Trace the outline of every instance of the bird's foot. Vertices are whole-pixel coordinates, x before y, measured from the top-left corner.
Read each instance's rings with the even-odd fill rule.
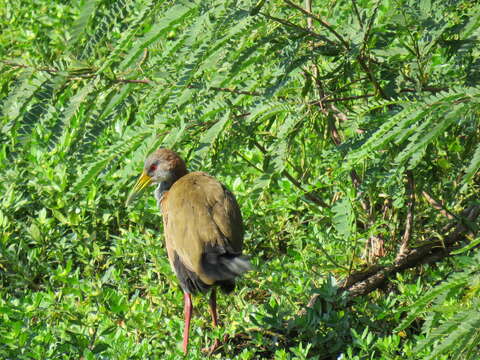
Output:
[[[221,344],[219,340],[217,339],[216,338],[214,342],[211,346],[203,348],[202,351],[202,352],[207,354],[210,355],[214,353],[220,346]]]

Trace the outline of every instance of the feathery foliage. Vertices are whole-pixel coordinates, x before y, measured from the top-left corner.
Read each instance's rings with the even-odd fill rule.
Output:
[[[181,301],[164,251],[160,217],[154,199],[143,199],[127,210],[123,203],[147,153],[162,145],[178,150],[191,168],[213,173],[235,193],[241,205],[247,231],[245,247],[256,267],[239,285],[237,296],[220,299],[224,328],[209,330],[207,316],[196,317],[190,358],[203,358],[200,349],[215,337],[228,338],[216,357],[247,359],[365,358],[475,358],[478,354],[478,259],[476,234],[479,220],[469,217],[478,207],[480,152],[479,114],[480,110],[480,6],[474,2],[425,0],[294,2],[287,0],[263,1],[158,1],[142,0],[54,2],[22,0],[0,7],[0,139],[0,192],[0,358],[116,358],[180,358],[180,350],[174,345],[181,336]],[[400,274],[384,289],[351,302],[336,293],[338,285],[357,269],[394,263],[402,240],[412,249],[455,234],[455,224],[463,226],[465,251],[435,265]],[[320,294],[322,301],[298,316],[313,294]],[[199,299],[194,306],[206,314],[206,303]]]

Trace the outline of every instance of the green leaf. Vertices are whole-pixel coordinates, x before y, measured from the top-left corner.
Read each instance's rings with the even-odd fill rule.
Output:
[[[153,131],[150,127],[142,127],[132,131],[133,135],[117,143],[104,153],[100,155],[100,159],[89,165],[88,169],[79,177],[73,187],[72,191],[75,193],[87,185],[102,172],[111,161],[120,156],[124,156],[138,147]]]
[[[154,27],[138,41],[136,41],[133,47],[128,52],[119,66],[119,70],[123,71],[128,68],[131,64],[139,58],[145,49],[160,38],[160,37],[171,29],[173,25],[182,21],[195,10],[194,4],[192,3],[188,5],[184,4],[179,4],[171,6],[163,15],[161,19],[157,20]]]
[[[214,125],[210,127],[200,139],[199,143],[195,151],[194,156],[190,162],[192,167],[194,168],[198,165],[200,161],[204,159],[208,152],[208,151],[219,136],[225,128],[230,118],[230,112],[227,111],[222,117],[219,121],[217,121]]]
[[[335,229],[341,237],[348,241],[352,232],[353,223],[355,218],[353,208],[350,201],[349,197],[344,197],[339,200],[332,206],[333,218],[333,225]]]
[[[87,1],[83,1],[83,4],[80,10],[80,14],[79,16],[71,28],[71,37],[68,44],[71,49],[75,48],[75,47],[82,37],[85,36],[86,30],[90,20],[94,14],[97,8],[98,0],[89,0]]]
[[[480,143],[476,148],[473,156],[466,170],[462,180],[463,185],[461,189],[462,192],[465,192],[468,188],[468,186],[470,182],[477,173],[480,167]]]

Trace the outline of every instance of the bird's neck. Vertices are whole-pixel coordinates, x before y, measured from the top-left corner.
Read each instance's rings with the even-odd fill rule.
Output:
[[[169,180],[171,181],[166,181],[160,182],[154,192],[155,198],[156,198],[158,207],[160,207],[161,202],[165,194],[166,194],[173,184],[174,181],[173,181]]]
[[[172,186],[178,179],[187,174],[187,170],[185,170],[178,173],[172,173],[173,176],[172,176],[167,180],[160,182],[154,192],[155,198],[156,198],[158,207],[160,207],[161,202],[166,194],[170,189]]]

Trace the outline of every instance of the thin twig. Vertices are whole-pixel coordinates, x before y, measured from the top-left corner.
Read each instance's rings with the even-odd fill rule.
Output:
[[[151,80],[145,79],[127,79],[117,78],[119,79],[115,79],[112,81],[119,83],[133,83],[146,84],[150,84],[155,83]]]
[[[320,102],[325,103],[331,103],[347,101],[365,98],[373,97],[376,95],[374,94],[364,94],[366,95],[348,96],[349,97],[336,98],[328,99],[329,94],[319,100],[315,100],[309,103],[310,104],[312,105],[320,103]]]
[[[352,5],[354,9],[354,11],[359,22],[361,28],[363,28],[363,24],[361,18],[356,2],[356,0],[350,0],[352,1]]]
[[[452,251],[456,250],[459,246],[459,242],[465,240],[467,233],[471,231],[462,221],[458,221],[455,230],[450,233],[443,241],[437,240],[428,241],[427,244],[411,250],[406,256],[399,261],[389,266],[374,266],[362,271],[353,273],[343,286],[338,289],[338,293],[348,292],[348,297],[350,300],[347,305],[356,297],[365,295],[381,287],[389,278],[393,278],[395,274],[410,268],[426,263],[431,263],[439,261],[450,255]],[[480,213],[480,206],[474,205],[464,210],[461,217],[466,216],[466,220],[471,222],[476,221]],[[321,299],[319,295],[315,294],[310,299],[307,305],[303,310],[299,312],[300,316],[305,314],[307,308],[311,308]],[[452,224],[447,227],[450,228]]]
[[[435,87],[425,86],[421,88],[421,91],[426,91],[435,93],[449,90],[449,88],[443,87]],[[401,94],[403,92],[418,92],[418,90],[416,89],[409,88],[405,88],[400,90]]]
[[[305,0],[305,4],[306,10],[307,11],[310,13],[312,13],[312,0]],[[313,17],[309,16],[307,18],[307,27],[311,30],[313,29],[313,25],[312,18]]]
[[[388,97],[381,87],[374,75],[368,63],[368,62],[365,61],[365,56],[361,55],[357,57],[357,59],[360,65],[363,69],[364,71],[367,75],[377,91],[383,98],[388,99]]]
[[[245,112],[247,113],[243,113],[232,116],[236,119],[244,118],[249,116],[252,114],[249,112]]]
[[[274,17],[268,14],[264,13],[259,13],[262,15],[266,17],[267,18],[280,23],[286,26],[288,26],[297,30],[303,32],[320,39],[325,42],[333,46],[337,45],[327,37],[317,33],[311,30],[301,27],[281,18]]]
[[[313,192],[309,192],[303,188],[302,184],[295,178],[286,170],[285,169],[282,171],[282,175],[286,177],[292,184],[304,193],[305,197],[317,205],[321,207],[328,208],[329,206]],[[268,152],[256,139],[252,139],[254,144],[264,155],[268,154]]]
[[[319,70],[317,65],[313,60],[310,65],[311,69],[311,76],[313,77],[314,81],[317,81]],[[309,30],[314,30],[313,21],[312,22],[312,17],[308,16],[307,17],[307,26]],[[305,0],[305,4],[307,11],[312,12],[312,0]],[[313,40],[309,42],[309,47],[312,52],[313,50],[315,45]],[[309,76],[309,72],[305,70],[306,76]]]
[[[373,13],[368,22],[363,41],[361,50],[357,59],[360,65],[367,74],[370,80],[373,84],[378,94],[380,94],[383,98],[387,99],[388,97],[382,88],[374,75],[372,70],[370,66],[370,59],[366,53],[367,45],[373,24],[377,14],[380,3],[380,1],[378,1]]]
[[[330,93],[329,95],[325,95],[322,99],[309,102],[310,105],[314,105],[319,103],[321,102],[326,103],[330,103],[341,102],[359,99],[368,98],[376,96],[375,94],[368,94],[352,96],[337,98],[333,98],[329,99],[328,97],[332,95]],[[421,90],[423,91],[427,91],[435,93],[438,92],[444,91],[448,91],[448,88],[425,87]],[[401,89],[400,92],[416,92],[417,90],[406,88],[405,89]]]
[[[263,170],[258,167],[248,159],[242,154],[239,151],[235,150],[234,153],[235,153],[239,156],[248,164],[256,170],[262,173],[263,173]]]
[[[297,5],[288,0],[284,0],[284,2],[308,16],[314,19],[319,22],[319,23],[336,37],[343,45],[346,49],[349,49],[349,44],[332,26],[322,19],[309,11],[308,11]]]
[[[413,228],[414,219],[415,197],[415,186],[413,173],[410,169],[406,171],[407,182],[406,187],[406,191],[408,199],[407,206],[407,213],[405,229],[402,239],[402,242],[398,253],[396,257],[395,262],[397,263],[408,254],[409,250],[409,245],[412,234]]]
[[[422,194],[427,201],[430,205],[437,210],[444,216],[450,220],[453,220],[455,217],[452,213],[445,208],[442,203],[434,199],[430,194],[425,191],[422,191]]]
[[[36,68],[22,64],[14,63],[10,61],[0,60],[3,63],[12,67],[30,69],[52,73],[57,73],[61,71],[61,70],[54,68],[46,68],[48,67]],[[244,95],[257,96],[261,96],[262,94],[258,92],[238,90],[233,88],[217,87],[209,87],[208,89],[221,92],[226,92]],[[120,83],[149,84],[156,84],[155,80],[147,79],[136,79],[116,78],[114,79],[109,79],[113,82]],[[101,75],[94,72],[79,75],[77,74],[72,75],[69,79],[72,80],[90,78]],[[196,89],[201,88],[194,84],[190,84],[186,86],[189,88]],[[68,70],[64,71],[68,73]]]
[[[212,87],[210,87],[208,88],[216,91],[227,92],[238,94],[254,96],[261,96],[262,94],[258,92],[250,91],[237,90],[232,88],[213,87]],[[193,86],[192,84],[192,88],[196,88]]]
[[[377,3],[374,10],[372,15],[369,20],[367,25],[367,29],[365,32],[363,41],[362,48],[361,52],[363,53],[365,50],[370,37],[372,26],[373,28],[373,24],[379,9],[380,1],[377,1]]]
[[[59,72],[59,70],[55,68],[42,67],[40,68],[34,68],[34,67],[22,64],[20,64],[5,60],[0,60],[0,62],[1,62],[12,67],[23,68],[46,72],[51,73],[55,73]]]

